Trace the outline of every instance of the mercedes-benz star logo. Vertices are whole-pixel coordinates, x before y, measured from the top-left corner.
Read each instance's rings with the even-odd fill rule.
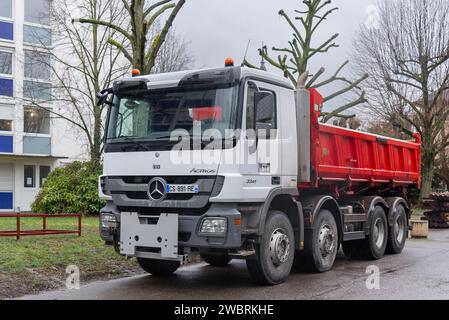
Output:
[[[165,180],[161,178],[152,178],[148,184],[148,196],[150,200],[157,201],[161,201],[165,199],[167,195],[166,189],[167,185]]]

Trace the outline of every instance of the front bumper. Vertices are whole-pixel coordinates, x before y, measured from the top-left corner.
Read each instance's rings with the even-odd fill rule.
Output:
[[[239,249],[242,245],[242,235],[240,222],[241,220],[241,213],[236,209],[235,205],[229,204],[212,204],[208,211],[202,215],[189,215],[184,214],[178,216],[178,250],[182,248],[231,249]],[[115,234],[115,239],[120,239],[120,233],[121,213],[112,202],[107,202],[106,206],[101,210],[100,219],[102,214],[114,214],[117,221],[117,228],[103,228],[100,222],[100,234],[102,239],[107,243],[112,244],[114,241],[114,232]],[[202,222],[205,217],[218,217],[227,219],[227,229],[226,233],[222,235],[204,234],[200,234],[200,227]],[[184,252],[178,252],[181,254]]]

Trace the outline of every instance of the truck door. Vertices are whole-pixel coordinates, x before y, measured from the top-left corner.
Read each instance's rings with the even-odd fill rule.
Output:
[[[258,81],[250,80],[245,85],[244,124],[245,136],[245,151],[246,159],[241,172],[246,176],[245,187],[250,187],[251,183],[254,188],[272,188],[272,177],[276,176],[280,177],[281,171],[281,151],[279,123],[279,117],[277,117],[279,97],[278,87],[274,85]],[[256,125],[256,119],[257,115],[256,104],[265,102],[260,100],[263,99],[267,102],[272,98],[274,102],[274,108],[268,114],[262,115],[263,119],[260,118],[261,115],[259,111],[259,123]],[[256,133],[256,126],[258,127],[258,133]]]

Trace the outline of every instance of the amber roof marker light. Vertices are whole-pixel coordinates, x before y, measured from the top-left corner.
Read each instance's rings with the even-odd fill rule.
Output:
[[[134,69],[131,71],[132,77],[140,76],[141,74],[140,70],[138,69]]]
[[[226,58],[225,61],[225,67],[233,67],[234,65],[234,59],[232,58]]]

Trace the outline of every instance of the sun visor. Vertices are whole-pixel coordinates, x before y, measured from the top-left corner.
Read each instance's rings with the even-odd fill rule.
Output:
[[[200,71],[193,73],[187,75],[183,77],[179,83],[178,87],[187,87],[196,89],[205,88],[221,88],[232,87],[236,85],[240,82],[241,72],[241,67],[229,67],[225,68]]]
[[[150,80],[143,78],[138,78],[134,79],[129,79],[116,81],[113,86],[114,94],[119,95],[117,96],[135,95],[143,92],[147,92],[148,90],[147,84]]]

